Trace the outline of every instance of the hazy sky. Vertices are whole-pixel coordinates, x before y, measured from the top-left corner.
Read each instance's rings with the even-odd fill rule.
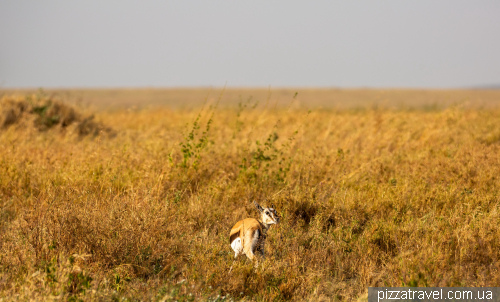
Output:
[[[0,8],[0,87],[125,87],[224,86],[236,86],[395,87],[469,87],[500,84],[500,1],[435,1],[217,1],[39,1],[1,0]]]

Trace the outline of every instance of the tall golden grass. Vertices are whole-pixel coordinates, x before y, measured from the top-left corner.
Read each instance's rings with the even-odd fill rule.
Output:
[[[367,286],[500,286],[499,175],[500,111],[454,106],[445,108],[403,109],[371,108],[306,110],[292,106],[258,106],[251,100],[231,109],[211,103],[191,109],[156,109],[100,111],[96,113],[92,130],[81,134],[78,123],[86,119],[88,111],[38,95],[37,104],[47,105],[44,117],[26,97],[4,96],[0,104],[0,121],[4,121],[13,104],[24,104],[28,109],[13,122],[3,124],[0,133],[0,296],[3,300],[143,300],[147,301],[238,300],[273,301],[290,300],[356,300],[367,292]],[[257,267],[243,257],[234,263],[228,237],[231,226],[242,218],[259,216],[252,204],[253,199],[264,205],[274,203],[282,217],[280,225],[270,228],[266,245],[266,260]],[[50,127],[38,127],[55,105],[65,108],[51,117]],[[74,122],[63,126],[64,112],[74,112]]]

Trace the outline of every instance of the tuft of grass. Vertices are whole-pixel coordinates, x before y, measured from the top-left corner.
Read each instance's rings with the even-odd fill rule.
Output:
[[[112,125],[116,135],[80,136],[77,125],[85,120],[83,113],[63,103],[56,109],[55,101],[30,104],[24,97],[5,96],[0,104],[3,127],[0,133],[0,299],[39,300],[59,299],[73,301],[104,300],[201,301],[350,300],[365,299],[367,286],[500,286],[500,232],[497,226],[500,221],[497,128],[500,123],[499,111],[457,108],[422,110],[394,110],[379,108],[360,110],[338,110],[264,109],[245,103],[237,108],[216,108],[174,110],[166,108],[104,111],[95,114],[95,119],[104,125]],[[242,218],[258,216],[250,201],[254,199],[265,205],[274,203],[282,218],[280,224],[271,228],[267,236],[266,256],[257,267],[243,256],[235,261],[227,238],[231,226]],[[60,134],[71,129],[78,138]],[[74,111],[74,122],[62,125]]]

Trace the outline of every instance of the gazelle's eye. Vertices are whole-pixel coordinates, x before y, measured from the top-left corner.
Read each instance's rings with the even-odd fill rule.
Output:
[[[268,215],[269,215],[269,211],[266,211],[265,214]]]

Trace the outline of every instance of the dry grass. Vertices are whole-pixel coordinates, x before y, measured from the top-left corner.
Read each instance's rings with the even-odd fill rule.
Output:
[[[206,107],[202,110],[161,109],[132,111],[120,110],[99,112],[95,119],[115,130],[116,136],[81,136],[75,131],[60,131],[62,125],[41,131],[34,127],[21,127],[12,122],[0,131],[0,296],[7,300],[45,300],[56,298],[67,300],[175,300],[182,301],[215,299],[268,301],[283,300],[354,300],[366,293],[368,286],[458,286],[500,286],[499,179],[500,111],[451,107],[442,110],[324,109],[312,110],[253,107],[251,101],[238,109]],[[254,199],[263,204],[274,203],[282,216],[281,226],[269,230],[265,263],[256,269],[247,259],[239,258],[230,274],[233,255],[227,238],[231,226],[241,218],[258,216],[250,203]]]
[[[258,88],[226,88],[219,104],[225,108],[235,108],[241,102],[245,102],[250,99],[252,103],[259,102],[257,108],[264,108],[266,104],[271,108],[287,108],[291,105],[294,109],[333,109],[337,110],[354,109],[365,109],[369,108],[407,110],[417,109],[422,110],[438,110],[457,105],[466,108],[482,109],[500,108],[500,90],[483,90],[479,89],[459,90],[390,89],[384,89],[294,88],[270,88],[266,89]],[[174,88],[168,89],[153,88],[149,89],[69,89],[45,90],[52,96],[59,96],[69,102],[80,104],[90,105],[97,110],[113,110],[127,108],[138,108],[165,107],[180,109],[196,109],[202,105],[209,89],[205,88]],[[0,96],[4,95],[37,93],[37,90],[7,89],[0,89]],[[212,88],[208,98],[216,101],[223,89],[217,88]],[[296,92],[298,92],[294,102],[290,103]]]

